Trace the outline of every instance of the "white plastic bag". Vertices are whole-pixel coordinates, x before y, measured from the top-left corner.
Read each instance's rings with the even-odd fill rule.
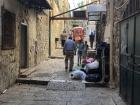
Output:
[[[99,63],[96,59],[94,62],[86,64],[86,68],[87,70],[94,69],[98,69],[99,67]]]
[[[71,79],[74,79],[85,80],[86,76],[86,75],[83,71],[79,70],[77,70],[73,71],[70,75]]]

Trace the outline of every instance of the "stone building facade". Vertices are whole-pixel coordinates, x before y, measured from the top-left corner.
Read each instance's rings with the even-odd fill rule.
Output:
[[[58,14],[68,10],[69,9],[69,5],[68,0],[49,0],[45,3],[48,3],[49,7],[44,10],[40,9],[41,6],[39,6],[39,9],[34,8],[29,6],[30,8],[26,7],[28,6],[24,4],[24,0],[0,0],[0,93],[13,84],[18,76],[25,70],[27,70],[37,65],[48,58],[49,54],[49,19],[50,17]],[[2,49],[3,43],[3,36],[4,36],[2,27],[3,25],[2,21],[3,13],[2,15],[3,10],[2,8],[10,13],[14,14],[15,18],[15,31],[13,35],[15,45],[13,48],[9,49]],[[56,55],[58,54],[59,55],[56,49],[55,48],[55,39],[56,37],[60,38],[60,34],[63,32],[64,28],[68,26],[70,22],[66,22],[63,20],[56,20],[52,21],[51,22],[51,30],[52,34],[51,35],[51,49],[52,55],[58,56]],[[53,9],[50,12],[46,9],[50,9],[50,4]],[[21,1],[23,2],[18,2]]]
[[[120,75],[119,71],[120,61],[119,63],[120,59],[120,55],[119,57],[120,51],[120,27],[119,20],[120,22],[123,18],[124,13],[126,9],[127,3],[122,7],[121,7],[124,2],[127,2],[124,0],[120,0],[120,2],[119,2],[116,0],[114,0],[114,6],[112,7],[114,7],[113,11],[114,9],[113,18],[113,30],[112,35],[113,35],[112,39],[113,37],[112,41],[113,39],[112,43],[113,47],[112,51],[114,52],[112,52],[113,58],[113,62],[112,66],[113,66],[112,68],[114,71],[113,75],[114,74],[113,78],[114,76],[115,85],[118,86],[119,84],[119,73]],[[120,7],[122,8],[119,8]]]
[[[111,82],[112,87],[118,87],[119,85],[119,74],[120,58],[120,46],[119,48],[120,44],[120,29],[119,20],[120,22],[123,18],[124,13],[126,9],[128,2],[125,1],[127,0],[112,0],[114,1],[110,0],[107,0],[107,4],[106,2],[107,8],[107,20],[106,27],[107,25],[106,29],[107,31],[105,32],[106,36],[104,36],[106,41],[107,40],[110,44],[110,55],[111,53],[110,57],[111,57],[110,63],[110,67],[111,71],[112,71],[110,75],[112,80],[111,79],[112,84]]]
[[[60,40],[60,36],[64,30],[64,28],[67,32],[68,34],[70,29],[69,28],[70,25],[68,20],[51,20],[51,56],[58,56],[63,55],[57,52],[58,51],[55,46],[55,38],[59,38]],[[70,7],[68,1],[69,0],[50,0],[50,3],[53,8],[53,10],[49,13],[51,13],[51,17],[67,11],[71,8]],[[68,17],[69,15],[69,13],[65,14],[64,14],[58,17]],[[60,41],[59,43],[61,43]]]
[[[12,85],[15,81],[17,77],[18,77],[23,68],[30,68],[38,64],[48,58],[48,31],[49,25],[48,27],[49,14],[45,14],[39,10],[37,10],[33,8],[27,8],[16,0],[0,0],[0,93],[5,89]],[[2,25],[3,25],[2,14],[2,8],[3,8],[10,13],[14,14],[15,18],[15,27],[14,38],[15,44],[14,48],[10,49],[2,49],[2,44],[3,38],[5,34],[3,34]],[[25,55],[21,55],[23,54],[22,51],[25,51],[26,49],[26,53]],[[23,35],[27,35],[26,38],[24,36],[23,38]],[[24,42],[24,45],[21,45],[23,44]],[[22,64],[23,62],[23,66]]]
[[[140,78],[140,70],[139,68],[140,60],[139,54],[140,56],[139,43],[140,35],[139,37],[140,29],[139,31],[140,23],[140,1],[138,0],[112,0],[107,0],[109,1],[107,5],[108,9],[108,15],[109,19],[107,19],[108,24],[109,22],[111,23],[110,34],[111,32],[110,37],[112,49],[111,48],[112,66],[112,74],[111,72],[112,78],[112,82],[114,82],[114,86],[118,87],[119,85],[119,92],[121,97],[123,98],[127,105],[139,105],[140,103],[140,101],[138,97],[140,97],[140,90],[139,92],[140,84],[139,86]]]

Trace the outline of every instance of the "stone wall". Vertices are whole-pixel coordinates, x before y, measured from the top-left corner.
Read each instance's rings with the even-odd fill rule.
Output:
[[[15,49],[11,50],[1,50],[1,46],[0,47],[0,93],[5,89],[13,84],[13,83],[16,79],[18,75],[19,69],[19,64],[18,59],[19,59],[17,55],[18,55],[18,48],[16,47]],[[3,7],[7,9],[11,12],[16,13],[17,7],[18,9],[18,5],[15,1],[17,0],[1,0],[0,3],[0,7],[3,6]],[[1,20],[1,12],[0,13],[0,39],[1,39],[2,39]],[[16,19],[16,24],[18,24],[18,19]],[[16,25],[16,30],[18,30],[18,25]],[[18,33],[16,33],[16,36],[18,36]],[[1,40],[0,40],[0,46],[1,44]],[[0,8],[0,12],[1,10],[1,8]],[[17,40],[15,41],[17,42]],[[17,43],[15,44],[17,45]]]
[[[108,26],[110,23],[111,25],[110,20],[114,19],[113,20],[113,28],[108,28],[113,30],[110,30],[111,34],[109,35],[112,35],[112,59],[113,60],[112,63],[112,67],[113,73],[112,75],[114,83],[116,87],[119,86],[119,64],[120,64],[119,60],[120,56],[119,57],[120,47],[119,49],[120,43],[120,30],[119,21],[123,19],[123,15],[126,8],[127,4],[126,4],[122,6],[122,4],[127,0],[118,0],[120,1],[116,0],[107,0],[107,22]],[[111,13],[109,12],[112,12],[110,6],[111,2],[114,2],[113,5],[114,3],[113,8],[113,17],[110,16]]]
[[[120,63],[119,60],[120,56],[119,55],[120,49],[119,45],[120,47],[120,25],[121,24],[117,23],[123,19],[123,15],[126,9],[127,4],[123,6],[121,5],[125,2],[127,1],[125,0],[120,0],[118,3],[118,0],[114,0],[114,22],[113,26],[114,24],[113,31],[113,64],[114,76],[115,74],[114,79],[116,84],[118,87],[119,81],[119,67]]]
[[[55,38],[60,38],[60,36],[62,33],[65,27],[64,24],[64,20],[52,20],[51,23],[51,56],[60,56],[63,54],[61,53],[56,52],[58,51],[55,47]],[[51,3],[50,3],[53,9],[51,13],[51,16],[54,16],[58,14],[68,10],[69,8],[68,1],[66,0],[63,0],[59,1],[60,6],[59,4],[59,6],[54,2],[56,1],[51,1]],[[60,17],[66,16],[69,14],[64,14],[66,15],[61,15]],[[68,27],[66,23],[65,25]]]
[[[27,25],[27,47],[28,45],[27,52],[27,64],[28,68],[33,67],[48,58],[48,53],[49,29],[49,13],[47,10],[44,15],[44,12],[41,12],[37,11],[34,9],[29,9],[25,7],[15,0],[0,0],[0,7],[3,6],[4,6],[4,8],[16,14],[16,31],[15,35],[16,39],[16,47],[12,50],[1,50],[1,40],[2,38],[1,21],[0,22],[0,92],[12,85],[15,81],[19,74],[21,70],[20,65],[20,47],[21,29],[21,23],[23,23]],[[52,32],[51,36],[51,45],[52,55],[57,56],[59,56],[59,54],[55,48],[55,39],[56,37],[60,38],[60,35],[64,29],[64,21],[62,20],[60,21],[53,21],[51,22],[52,26],[51,31]],[[54,1],[50,2],[52,5],[53,10],[52,12],[52,16],[60,13],[63,12],[62,9],[65,11],[65,9],[61,8],[60,10]],[[61,1],[60,5],[61,4],[65,5],[65,3],[69,3],[67,1],[63,0],[65,1]],[[1,14],[0,15],[0,20],[1,20]],[[1,7],[0,9],[0,14],[1,12]]]
[[[28,45],[27,52],[27,64],[28,68],[33,67],[43,61],[48,58],[48,27],[48,14],[45,14],[42,12],[37,11],[33,9],[29,9],[25,7],[15,0],[0,0],[0,7],[2,6],[6,9],[16,14],[16,31],[15,35],[16,39],[16,46],[14,49],[10,50],[1,50],[1,39],[0,42],[0,93],[5,89],[12,85],[15,81],[19,74],[21,70],[20,69],[20,47],[21,29],[21,23],[23,23],[27,25],[27,47]],[[1,7],[0,10],[0,39],[2,38],[1,25]]]
[[[37,64],[41,62],[42,61],[46,60],[48,57],[48,53],[49,53],[48,51],[49,47],[48,49],[49,45],[48,47],[49,43],[48,44],[49,35],[49,16],[47,13],[46,15],[39,13],[37,16],[37,34],[36,38],[35,51],[35,56],[36,60],[35,63]]]

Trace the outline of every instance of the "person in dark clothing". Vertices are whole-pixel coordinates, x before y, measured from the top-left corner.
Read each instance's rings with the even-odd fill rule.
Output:
[[[87,43],[87,41],[85,41],[84,46],[83,54],[83,58],[86,58],[87,54],[87,49],[88,51],[89,47]]]
[[[77,46],[78,52],[77,51],[78,59],[78,65],[77,63],[78,67],[80,63],[81,65],[81,61],[84,49],[84,44],[83,40],[80,40]]]
[[[93,48],[93,44],[95,35],[92,31],[90,35],[89,35],[90,47]]]
[[[61,33],[61,46],[64,47],[65,42],[67,38],[67,34],[66,31],[63,31],[62,35]]]
[[[74,62],[74,58],[76,46],[74,40],[73,42],[72,37],[69,37],[66,41],[64,45],[63,52],[63,53],[65,56],[65,69],[67,72],[68,66],[68,62],[70,59],[69,66],[69,72],[71,72],[73,68]]]

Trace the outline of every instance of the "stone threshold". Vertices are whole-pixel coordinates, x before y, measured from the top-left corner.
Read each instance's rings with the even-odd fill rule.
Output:
[[[48,85],[49,80],[42,80],[38,79],[24,78],[18,78],[16,81],[16,83],[27,84],[41,85]]]
[[[16,83],[28,84],[41,85],[48,85],[49,82],[59,82],[57,83],[62,82],[77,82],[75,81],[71,80],[73,81],[67,80],[60,80],[46,79],[40,79],[26,78],[18,78],[16,81]],[[85,84],[85,87],[108,87],[108,83],[102,82],[87,82],[83,80],[84,81],[79,81],[84,84]]]
[[[102,82],[103,81],[99,82],[88,82],[84,80],[81,82],[84,83],[86,87],[108,87],[108,83]]]

